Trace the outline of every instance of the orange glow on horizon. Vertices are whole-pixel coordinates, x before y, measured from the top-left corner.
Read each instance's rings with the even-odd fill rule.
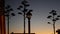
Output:
[[[31,33],[40,34],[53,34],[53,31],[49,30],[43,30],[45,31],[41,30],[43,31],[37,30],[34,32],[33,33],[33,29]],[[23,33],[23,31],[22,30],[12,29],[12,32],[17,33]],[[28,33],[28,31],[25,32]],[[10,33],[11,33],[11,32],[10,31]],[[56,34],[57,34],[57,33],[56,32]]]

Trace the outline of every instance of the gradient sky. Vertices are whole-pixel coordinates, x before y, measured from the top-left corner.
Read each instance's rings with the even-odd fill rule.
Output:
[[[41,34],[53,34],[53,31],[52,24],[48,24],[46,23],[49,21],[52,23],[52,21],[46,18],[49,14],[50,11],[52,10],[56,10],[59,15],[60,13],[60,0],[26,0],[29,2],[30,6],[27,8],[32,9],[33,9],[32,15],[33,13],[33,15],[31,19],[31,31],[32,33]],[[8,5],[12,5],[10,6],[15,10],[13,12],[17,15],[13,17],[14,16],[10,16],[10,34],[12,32],[19,33],[23,33],[23,15],[20,15],[16,14],[20,11],[16,9],[18,8],[17,7],[22,4],[21,3],[22,0],[5,0],[5,5],[10,4]],[[56,23],[56,30],[59,29],[60,29],[60,23],[59,19]],[[28,22],[26,18],[26,32],[28,32]],[[6,22],[6,24],[7,24],[7,23]]]

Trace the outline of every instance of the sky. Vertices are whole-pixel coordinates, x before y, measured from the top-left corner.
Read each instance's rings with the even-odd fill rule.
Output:
[[[33,10],[32,14],[31,23],[31,33],[40,34],[53,34],[53,29],[52,24],[51,24],[47,24],[48,20],[49,21],[52,23],[54,23],[49,19],[47,19],[47,16],[51,14],[48,13],[53,10],[56,10],[59,16],[60,12],[60,0],[26,0],[29,2],[30,6],[29,5],[28,9],[32,9]],[[16,9],[20,6],[18,5],[21,5],[21,1],[24,1],[22,0],[5,0],[5,5],[11,5],[11,6],[14,10],[15,11],[11,11],[17,15],[15,16],[10,16],[10,24],[9,22],[10,26],[10,30],[9,28],[11,34],[11,32],[19,33],[23,33],[24,29],[23,31],[23,15],[20,15],[18,14],[19,10]],[[60,23],[59,19],[56,23],[56,30],[59,29],[60,29]],[[26,17],[26,34],[28,31],[28,21]],[[7,18],[6,20],[6,25],[7,27]],[[22,11],[20,11],[20,12],[21,12]],[[7,29],[8,28],[6,28],[6,29]]]

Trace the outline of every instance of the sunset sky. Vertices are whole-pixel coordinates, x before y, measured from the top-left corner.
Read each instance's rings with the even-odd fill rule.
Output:
[[[59,16],[60,12],[60,0],[26,0],[29,2],[30,6],[28,8],[33,10],[32,14],[31,23],[31,33],[40,34],[53,34],[53,29],[52,24],[48,24],[46,23],[49,21],[52,23],[52,21],[48,19],[47,20],[47,16],[48,16],[50,11],[52,10],[56,10]],[[5,0],[5,5],[9,5],[7,4],[11,5],[11,7],[15,10],[11,12],[13,12],[17,15],[15,16],[10,16],[10,34],[12,32],[19,33],[23,33],[24,29],[23,31],[23,15],[16,14],[20,11],[16,9],[20,6],[18,5],[21,5],[21,1],[24,1],[22,0]],[[60,23],[59,19],[56,23],[56,30],[59,29],[60,29]],[[26,18],[26,34],[28,31],[28,20]],[[7,23],[6,22],[6,24],[7,24]]]

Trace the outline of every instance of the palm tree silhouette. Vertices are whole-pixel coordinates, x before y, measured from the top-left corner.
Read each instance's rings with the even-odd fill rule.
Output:
[[[57,15],[57,14],[55,10],[53,10],[50,12],[48,13],[50,14],[47,18],[52,20],[53,22],[53,23],[52,26],[53,24],[53,28],[54,34],[55,34],[55,23],[58,19],[59,20],[60,15]],[[48,24],[51,24],[49,21]]]

